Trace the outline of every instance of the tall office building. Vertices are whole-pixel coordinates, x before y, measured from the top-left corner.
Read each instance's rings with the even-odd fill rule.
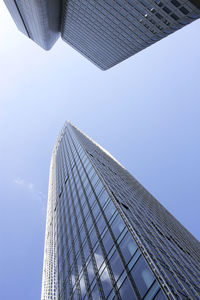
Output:
[[[19,29],[42,47],[49,50],[59,36],[59,31],[61,31],[62,39],[73,47],[99,67],[104,70],[109,68],[133,55],[195,20],[200,17],[200,4],[199,0],[44,0],[40,1],[36,0],[4,0],[13,18]]]
[[[113,66],[142,50],[154,43],[195,20],[200,17],[200,2],[193,0],[103,0],[86,0],[74,0],[72,1],[65,1],[65,5],[63,11],[63,18],[61,30],[62,38],[99,67],[104,70],[108,69]]]
[[[4,0],[4,1],[15,23],[20,31],[35,42],[40,46],[46,50],[50,49],[56,41],[60,35],[60,26],[61,0],[44,0],[40,1],[36,0]]]
[[[200,299],[200,289],[198,281],[200,277],[200,243],[138,182],[107,152],[79,130],[69,123],[66,123],[57,140],[51,159],[46,229],[42,289],[42,300],[91,299],[117,299],[128,300],[141,299],[145,300],[180,299]]]

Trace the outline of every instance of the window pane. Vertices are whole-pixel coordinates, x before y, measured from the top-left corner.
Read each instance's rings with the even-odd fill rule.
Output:
[[[111,288],[112,290],[112,285],[109,275],[107,268],[106,267],[101,275],[100,279],[102,283],[102,285],[104,292],[106,298],[110,292]]]
[[[104,261],[103,254],[101,250],[100,246],[98,246],[97,249],[96,249],[94,254],[97,266],[97,267],[99,270],[101,266]]]
[[[118,215],[113,222],[111,226],[112,231],[114,235],[116,238],[116,240],[125,227],[125,225],[120,215]]]
[[[137,262],[136,263],[131,272],[131,274],[134,280],[141,297],[143,297],[152,284],[154,280],[154,277],[152,273],[147,264],[142,256],[141,256]]]
[[[96,234],[96,230],[94,228],[90,235],[90,239],[92,246],[93,248],[94,246],[97,242],[98,239]]]
[[[84,280],[84,279],[83,275],[80,280],[81,296],[82,295],[83,296],[86,292],[86,288]]]
[[[149,300],[153,299],[153,298],[158,291],[159,290],[159,286],[158,282],[155,282],[148,292],[144,299],[145,300]]]
[[[103,238],[103,244],[107,253],[108,253],[111,248],[113,245],[113,240],[109,232],[107,231],[104,237]]]
[[[166,300],[167,298],[162,291],[161,289],[154,299],[155,300]]]
[[[91,295],[92,297],[92,299],[99,300],[100,298],[99,291],[97,286],[96,284],[93,290]]]
[[[105,220],[104,220],[103,216],[101,216],[97,223],[97,225],[100,235],[102,233],[106,226]]]
[[[128,279],[126,279],[122,285],[119,292],[120,292],[121,298],[124,300],[129,300],[129,299],[133,300],[137,299],[137,298],[130,283]]]
[[[107,203],[109,197],[107,192],[108,191],[104,190],[99,197],[99,201],[102,207]]]
[[[85,259],[86,261],[90,253],[89,247],[87,241],[86,242],[83,246],[84,255],[85,257]]]
[[[98,204],[96,203],[94,207],[92,208],[92,212],[95,219],[96,220],[97,220],[100,214],[100,212]]]
[[[129,233],[128,232],[122,241],[119,246],[122,253],[124,257],[126,262],[128,263],[131,258],[135,253],[137,249],[137,246],[133,239]]]
[[[109,221],[112,216],[116,210],[116,209],[112,201],[110,201],[106,207],[105,206],[104,212],[108,221]]]
[[[124,269],[122,262],[117,252],[115,250],[115,252],[110,260],[110,265],[114,276],[116,281],[117,281],[118,277],[120,276]]]
[[[94,272],[92,262],[91,260],[87,267],[88,276],[90,283],[91,283],[94,278]]]

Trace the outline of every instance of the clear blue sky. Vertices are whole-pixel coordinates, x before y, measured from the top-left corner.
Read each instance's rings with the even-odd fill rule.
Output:
[[[199,185],[200,171],[200,90],[199,81],[200,59],[200,24],[199,20],[166,38],[106,72],[101,71],[63,42],[60,39],[50,52],[45,52],[17,30],[1,1],[0,6],[0,155],[1,177],[0,185],[1,205],[0,232],[1,243],[0,252],[0,281],[1,299],[33,300],[40,299],[42,271],[44,235],[49,166],[52,149],[58,134],[65,120],[69,120],[104,147],[115,157],[190,231],[200,240],[199,214],[200,210],[200,189]]]

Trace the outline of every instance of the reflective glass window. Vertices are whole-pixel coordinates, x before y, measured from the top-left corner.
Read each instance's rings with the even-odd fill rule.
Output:
[[[92,298],[92,299],[99,300],[100,298],[99,291],[97,285],[95,285],[94,289],[93,289],[91,294]]]
[[[113,240],[109,232],[110,231],[107,231],[103,238],[103,244],[107,253],[108,253],[113,245]]]
[[[85,189],[86,194],[89,195],[92,191],[91,185],[89,183]]]
[[[135,264],[139,257],[140,257],[141,253],[139,250],[137,250],[132,258],[128,264],[128,267],[130,271]]]
[[[111,226],[112,231],[114,235],[116,238],[116,240],[125,227],[125,225],[120,215],[117,215],[117,216],[113,222]]]
[[[94,168],[93,167],[91,168],[90,169],[88,173],[90,179],[91,179],[95,176],[93,175],[96,174],[96,172]]]
[[[97,185],[95,187],[95,191],[97,196],[98,196],[103,188],[103,186],[100,180]]]
[[[112,282],[111,282],[107,268],[105,268],[103,272],[100,277],[100,278],[104,292],[106,298],[108,296],[112,288]]]
[[[96,200],[96,197],[94,193],[93,194],[93,190],[88,196],[88,199],[91,206]]]
[[[131,272],[131,274],[134,280],[141,297],[143,297],[152,284],[154,280],[154,277],[151,271],[143,257],[141,256],[137,262],[136,263]]]
[[[90,284],[92,282],[95,276],[92,262],[91,260],[87,266],[88,280],[89,278]]]
[[[90,242],[91,240],[92,247],[94,247],[98,240],[97,236],[96,231],[94,228],[90,235]]]
[[[92,209],[93,217],[94,215],[95,220],[97,220],[100,215],[100,210],[98,204],[96,203]]]
[[[152,286],[144,298],[144,300],[149,300],[153,299],[153,298],[158,291],[159,289],[159,285],[157,281],[155,282],[154,282],[153,286]]]
[[[100,194],[98,198],[99,200],[99,202],[102,208],[103,208],[106,203],[108,202],[109,196],[106,190],[104,189],[101,194]]]
[[[83,297],[86,292],[86,288],[85,283],[83,275],[80,280],[81,296],[82,295]]]
[[[83,242],[84,241],[86,237],[86,233],[84,227],[82,227],[82,230],[80,232],[81,241]]]
[[[97,223],[97,225],[100,235],[102,233],[106,226],[106,224],[104,219],[101,215]]]
[[[83,250],[85,259],[86,261],[90,253],[89,247],[87,242],[87,240],[83,246]]]
[[[81,256],[79,255],[77,259],[77,265],[79,274],[82,268]]]
[[[96,250],[94,252],[95,259],[96,261],[97,267],[99,270],[102,265],[104,261],[103,253],[102,252],[100,247],[98,246]]]
[[[120,288],[119,292],[121,296],[121,297],[123,300],[127,300],[131,299],[132,300],[136,300],[137,298],[132,287],[132,286],[129,281],[128,278],[123,282],[123,283],[121,287]]]
[[[85,204],[83,210],[84,216],[86,217],[89,212],[88,206],[89,205]]]
[[[104,207],[104,212],[108,221],[109,221],[113,214],[115,213],[116,209],[112,201],[111,200],[105,208]]]
[[[74,244],[75,252],[78,253],[80,249],[78,239],[77,237]]]
[[[123,240],[121,242],[119,246],[123,256],[126,262],[128,263],[131,258],[135,253],[137,249],[137,246],[133,239],[129,233],[127,233]]]
[[[88,230],[90,230],[90,229],[93,224],[93,222],[91,217],[90,214],[86,220],[86,222]]]
[[[162,290],[160,290],[154,299],[155,300],[166,300],[167,298],[164,294]]]
[[[93,175],[91,179],[91,182],[94,187],[95,185],[98,182],[99,179],[98,175],[95,173],[95,170],[94,173],[92,172],[90,173],[90,175]],[[94,170],[94,169],[93,169]]]
[[[112,257],[109,262],[114,276],[116,281],[117,281],[118,277],[120,276],[124,269],[124,267],[120,258],[117,252],[115,251]]]

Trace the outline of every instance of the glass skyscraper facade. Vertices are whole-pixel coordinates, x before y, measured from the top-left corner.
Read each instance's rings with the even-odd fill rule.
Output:
[[[193,0],[138,0],[80,0],[75,0],[71,1],[66,1],[63,10],[63,20],[61,30],[62,38],[68,43],[102,69],[106,70],[149,46],[200,17],[200,3],[195,5]]]
[[[62,39],[86,57],[100,68],[106,70],[149,46],[179,29],[192,22],[200,17],[200,5],[199,0],[44,0],[40,1],[36,0],[4,0],[15,22],[20,30],[46,50],[50,49],[61,33]]]
[[[51,160],[49,186],[45,241],[42,289],[42,300],[91,299],[142,299],[146,300],[179,299],[200,299],[200,290],[198,281],[200,277],[200,243],[149,193],[107,152],[70,123],[66,123],[61,132],[54,147]]]

